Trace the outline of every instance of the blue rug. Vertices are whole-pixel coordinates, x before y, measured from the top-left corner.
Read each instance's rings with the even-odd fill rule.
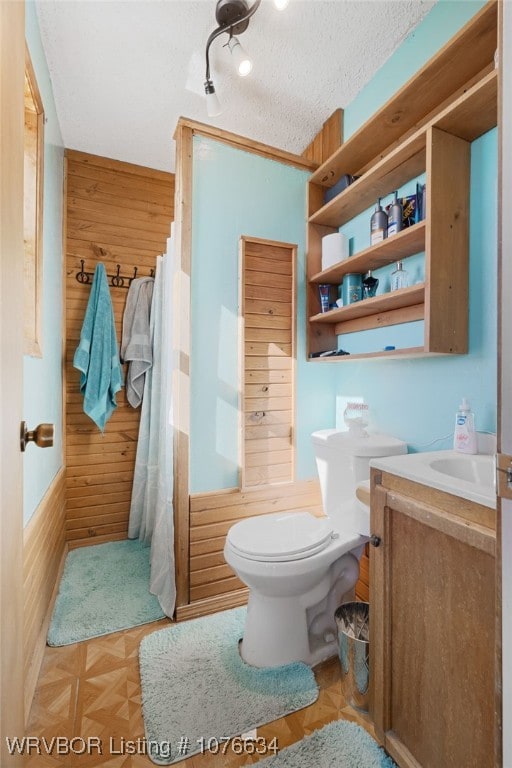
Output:
[[[243,633],[246,608],[238,608],[162,629],[143,638],[139,653],[142,695],[142,705],[146,737],[151,758],[155,763],[166,764],[178,761],[204,750],[209,739],[223,739],[241,734],[313,703],[318,698],[318,689],[311,667],[301,663],[271,668],[259,669],[245,665],[238,652],[238,642]]]
[[[340,720],[331,723],[274,755],[257,763],[266,768],[397,768],[395,763],[364,729],[354,723]]]
[[[79,548],[68,552],[48,634],[47,643],[52,646],[62,646],[155,621],[164,616],[157,598],[149,593],[150,567],[150,548],[144,546],[137,540],[127,540]]]

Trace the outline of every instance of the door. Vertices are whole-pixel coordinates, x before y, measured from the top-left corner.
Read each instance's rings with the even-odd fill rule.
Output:
[[[500,164],[501,174],[499,192],[501,199],[501,242],[500,255],[501,271],[499,304],[500,310],[499,360],[498,429],[498,452],[512,457],[512,348],[511,344],[512,310],[511,292],[512,284],[512,219],[509,214],[512,196],[512,4],[504,1],[500,6],[502,22],[502,36],[500,70],[501,81],[500,150]],[[512,719],[512,557],[512,498],[501,497],[499,501],[498,518],[501,522],[501,554],[498,547],[498,583],[497,598],[498,634],[501,617],[502,631],[501,635],[502,649],[498,647],[497,660],[498,688],[502,673],[502,724],[503,766],[512,766],[512,730],[510,726]],[[499,751],[496,763],[500,764]],[[502,665],[500,670],[500,653],[502,658]],[[498,732],[498,744],[502,741]],[[501,578],[501,596],[500,591],[500,574]],[[499,700],[497,706],[499,712]]]
[[[243,326],[241,335],[242,347],[240,356],[242,400],[241,459],[240,484],[242,488],[267,486],[272,484],[291,482],[295,479],[293,429],[294,423],[295,335],[295,274],[296,246],[280,242],[241,237],[240,290],[240,313]]]
[[[1,500],[0,523],[0,600],[1,619],[0,632],[0,765],[4,768],[21,764],[21,759],[9,754],[5,738],[24,735],[22,632],[23,606],[22,581],[22,546],[23,524],[22,499],[22,455],[20,451],[19,433],[22,416],[23,315],[22,311],[24,247],[23,242],[23,169],[25,45],[24,38],[24,4],[20,2],[0,2],[0,110],[2,122],[0,136],[0,425],[1,444],[0,477]]]

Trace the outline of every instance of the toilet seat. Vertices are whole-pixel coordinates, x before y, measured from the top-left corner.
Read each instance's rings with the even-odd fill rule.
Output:
[[[239,522],[230,528],[227,539],[230,547],[243,558],[264,562],[297,560],[306,558],[326,548],[334,538],[338,537],[329,518],[317,518],[307,512],[277,513],[250,518]]]

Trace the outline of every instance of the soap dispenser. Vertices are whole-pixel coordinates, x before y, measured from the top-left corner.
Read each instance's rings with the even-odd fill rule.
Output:
[[[473,454],[477,454],[477,442],[474,424],[474,417],[467,400],[464,396],[456,414],[454,436],[454,450],[462,453]]]

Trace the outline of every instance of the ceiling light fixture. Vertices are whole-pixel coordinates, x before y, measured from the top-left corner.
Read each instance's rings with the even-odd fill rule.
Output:
[[[251,58],[247,54],[241,45],[237,37],[231,36],[227,45],[232,55],[237,72],[241,77],[245,77],[251,72],[253,65]]]
[[[210,73],[209,49],[213,41],[223,33],[229,33],[229,39],[227,44],[239,75],[245,77],[251,72],[253,65],[252,61],[244,50],[236,36],[241,34],[247,29],[250,19],[259,8],[262,0],[256,0],[249,6],[247,0],[217,0],[215,15],[218,26],[209,36],[206,45],[206,71],[204,87],[206,96],[208,116],[216,116],[221,114],[221,108]],[[280,11],[288,5],[289,0],[274,0],[275,7]]]

